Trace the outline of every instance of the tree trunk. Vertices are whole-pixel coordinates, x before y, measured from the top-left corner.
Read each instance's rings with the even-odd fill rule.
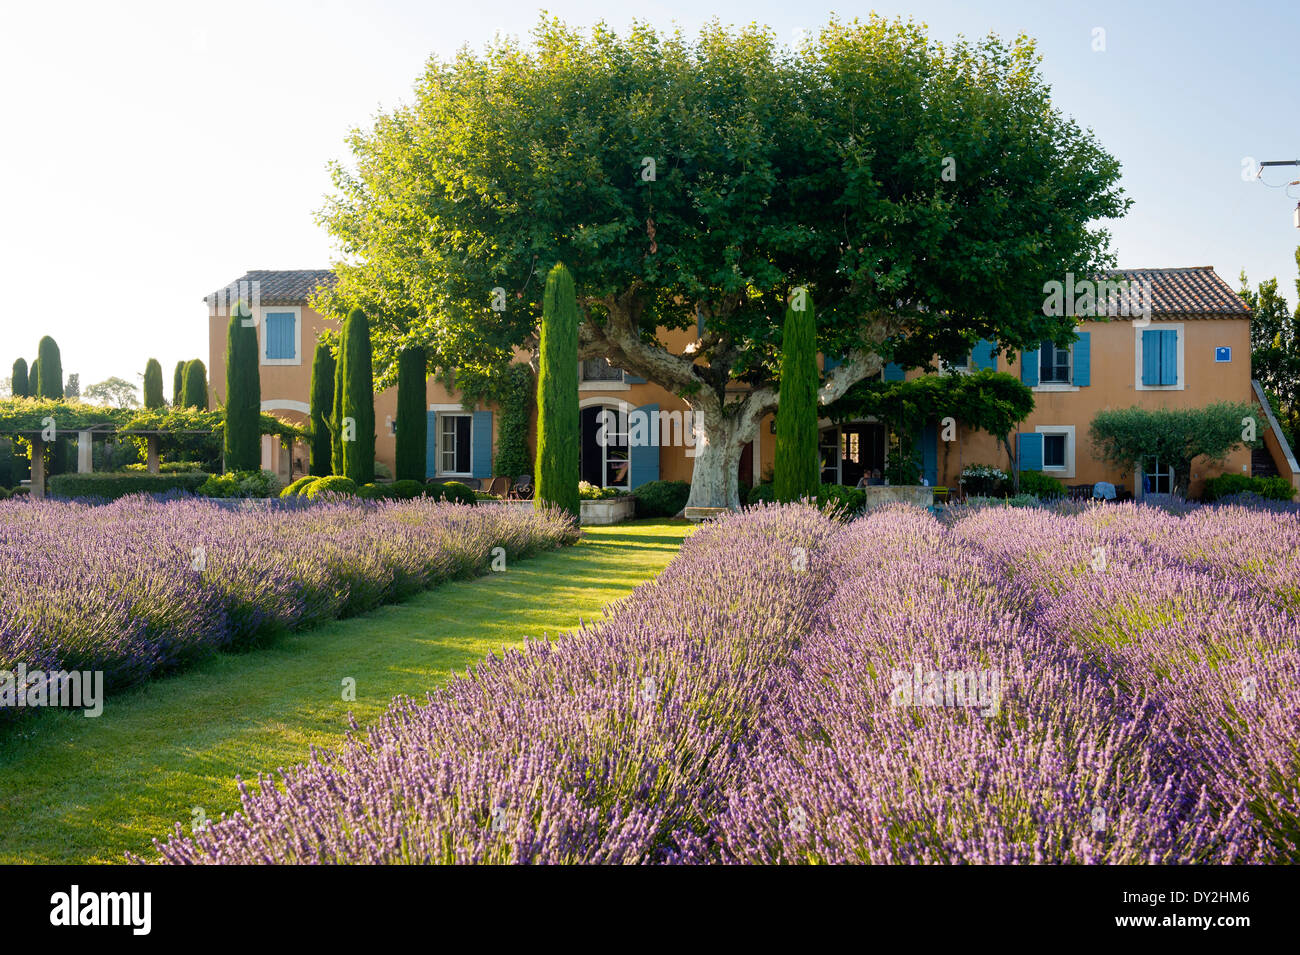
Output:
[[[756,431],[756,421],[749,430],[749,437],[742,437],[744,422],[718,413],[711,415],[692,409],[697,416],[695,453],[688,507],[723,507],[738,508],[740,504],[738,489],[738,468],[743,449]]]

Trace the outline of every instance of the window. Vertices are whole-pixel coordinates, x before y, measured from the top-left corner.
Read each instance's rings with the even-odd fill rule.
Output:
[[[1158,456],[1151,456],[1144,459],[1143,464],[1143,485],[1144,493],[1153,494],[1170,494],[1173,490],[1173,471],[1172,467],[1162,469]]]
[[[630,450],[627,430],[629,417],[626,413],[616,413],[610,412],[603,417],[607,429],[603,434],[603,486],[609,488],[625,488],[629,487],[630,469]]]
[[[454,474],[469,475],[472,469],[471,458],[471,414],[440,413],[438,415],[438,451],[439,472],[445,474]]]
[[[1041,441],[1041,446],[1036,445],[1032,451],[1030,464],[1022,464],[1026,469],[1043,471],[1057,478],[1070,478],[1075,475],[1076,461],[1076,444],[1075,425],[1042,425],[1036,427],[1032,437]]]
[[[1135,388],[1139,390],[1181,390],[1185,389],[1184,360],[1184,337],[1182,324],[1159,322],[1160,327],[1136,327]]]
[[[1043,464],[1044,470],[1054,469],[1061,470],[1066,469],[1067,453],[1067,436],[1062,433],[1044,435],[1043,456]]]
[[[623,370],[611,366],[606,358],[599,358],[587,359],[581,362],[581,379],[585,382],[623,382]]]
[[[300,317],[298,309],[265,309],[262,315],[262,328],[263,364],[299,364],[299,325]]]
[[[1040,357],[1039,380],[1041,384],[1071,384],[1071,347],[1062,348],[1055,346],[1051,341],[1043,341],[1040,347]]]

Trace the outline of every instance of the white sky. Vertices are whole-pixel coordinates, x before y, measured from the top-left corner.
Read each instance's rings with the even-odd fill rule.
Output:
[[[176,360],[208,356],[203,295],[254,268],[312,268],[330,265],[332,244],[311,218],[329,187],[326,163],[345,158],[347,131],[407,98],[428,54],[450,55],[464,43],[480,49],[498,30],[523,36],[538,17],[534,4],[482,0],[456,5],[402,2],[49,3],[0,1],[0,366],[2,378],[16,357],[34,358],[39,336],[51,333],[61,346],[65,373],[80,373],[82,386],[115,375],[135,381],[150,356],[162,361],[167,385]],[[1243,266],[1254,280],[1277,275],[1294,304],[1295,197],[1240,180],[1241,158],[1282,159],[1300,156],[1295,50],[1300,24],[1297,4],[1143,3],[1141,13],[1122,3],[919,2],[874,4],[883,14],[915,13],[939,37],[1024,31],[1039,38],[1059,106],[1096,130],[1105,146],[1125,163],[1125,187],[1137,203],[1126,220],[1111,225],[1122,266],[1213,265],[1234,286]],[[765,2],[674,3],[611,4],[551,1],[547,9],[580,26],[603,17],[617,27],[636,15],[666,29],[676,20],[690,33],[710,14],[732,23],[759,20],[786,37],[825,21],[830,7]],[[1092,28],[1107,29],[1107,51],[1091,50]],[[837,9],[844,17],[870,8],[851,3]],[[1300,177],[1300,172],[1273,171],[1269,181]]]

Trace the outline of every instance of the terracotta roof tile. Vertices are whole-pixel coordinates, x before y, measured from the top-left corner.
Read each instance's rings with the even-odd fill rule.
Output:
[[[262,305],[304,305],[317,288],[331,286],[335,280],[334,272],[326,269],[305,270],[252,270],[203,299],[210,304],[215,301],[222,305],[233,302],[242,296],[257,295]]]
[[[1143,269],[1122,269],[1110,274],[1114,277],[1123,277],[1129,281],[1151,282],[1151,304],[1153,317],[1166,316],[1248,316],[1250,312],[1241,297],[1209,266],[1198,267]]]

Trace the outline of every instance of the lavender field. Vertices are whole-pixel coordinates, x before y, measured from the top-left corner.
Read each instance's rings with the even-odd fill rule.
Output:
[[[759,508],[700,529],[661,576],[609,610],[603,623],[493,659],[421,701],[397,700],[381,723],[355,735],[347,747],[242,789],[242,810],[195,835],[177,831],[157,845],[162,861],[176,863],[403,862],[684,863],[1261,863],[1300,859],[1300,655],[1296,643],[1300,608],[1300,521],[1293,515],[1229,506],[1177,515],[1129,504],[1087,509],[1077,515],[991,508],[942,525],[924,511],[894,507],[844,526],[799,506]]]
[[[102,671],[108,693],[185,666],[215,650],[247,647],[273,634],[367,611],[449,579],[485,572],[498,546],[509,560],[574,539],[573,526],[559,517],[492,506],[471,507],[426,501],[365,502],[349,499],[235,509],[204,499],[158,500],[138,495],[104,505],[20,499],[0,504],[0,669]]]

